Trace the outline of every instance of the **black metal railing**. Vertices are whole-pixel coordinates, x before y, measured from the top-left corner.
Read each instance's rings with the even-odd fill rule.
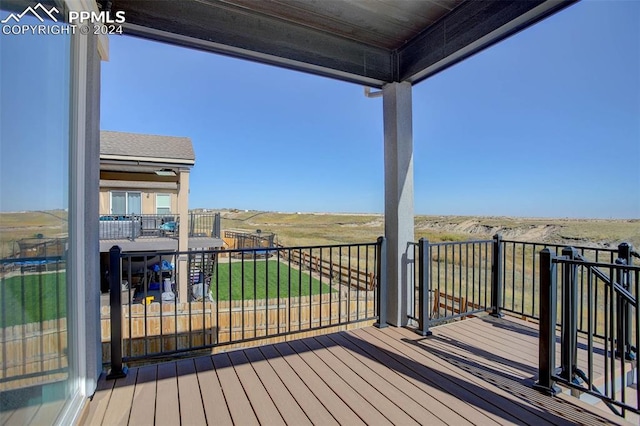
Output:
[[[374,243],[316,246],[193,251],[185,252],[122,253],[115,246],[110,253],[111,355],[112,377],[118,377],[123,373],[122,363],[154,357],[162,357],[230,344],[275,337],[378,319],[381,262],[384,257],[384,238]],[[180,294],[180,288],[187,288],[186,294]],[[383,326],[385,321],[382,315],[379,321]]]
[[[156,237],[173,237],[177,238],[180,226],[180,216],[175,214],[146,214],[124,215],[102,214],[99,220],[99,239],[104,240],[115,240],[122,239],[135,240],[139,238]],[[188,237],[206,237],[221,238],[221,221],[219,213],[210,214],[190,213],[188,217]]]
[[[1,353],[0,368],[0,383],[6,391],[64,379],[68,377],[67,306],[67,280],[65,254],[59,255],[0,258],[0,349]]]
[[[495,247],[500,245],[499,238],[491,240],[460,242],[430,243],[424,239],[409,245],[414,251],[413,286],[410,297],[408,318],[417,322],[419,334],[429,335],[429,327],[437,324],[489,310],[495,315],[500,315],[499,305],[496,305],[494,299],[499,300],[499,279],[492,273],[494,260],[499,258],[495,252]]]
[[[539,251],[546,246],[557,256],[565,246],[557,244],[549,244],[504,240],[496,234],[491,241],[450,242],[434,244],[424,241],[424,251],[430,253],[422,260],[418,260],[420,243],[409,243],[409,248],[413,250],[415,260],[412,272],[413,286],[410,295],[408,318],[419,323],[418,328],[422,331],[421,318],[427,315],[430,321],[454,319],[465,314],[460,314],[459,305],[464,297],[464,303],[478,304],[467,298],[465,283],[470,279],[475,282],[481,279],[492,284],[487,287],[487,303],[483,300],[479,305],[491,307],[492,313],[499,315],[502,311],[533,319],[539,319],[539,309],[538,290],[540,286],[539,263]],[[619,248],[602,248],[582,246],[574,247],[579,255],[590,261],[614,263],[620,250],[627,245],[623,243]],[[578,318],[578,329],[585,332],[587,319],[585,315],[587,275],[578,270],[579,296],[579,306],[581,314]],[[604,297],[604,289],[599,287],[593,296],[600,305]],[[426,292],[422,291],[422,282],[428,282],[429,286]],[[447,303],[435,303],[434,298]],[[429,306],[429,311],[423,311],[424,306]],[[632,249],[629,256],[633,257],[635,253]],[[424,264],[425,259],[429,259],[429,264]],[[602,336],[602,329],[597,332]],[[479,296],[474,292],[474,297]]]
[[[220,213],[209,214],[193,213],[189,213],[189,237],[208,237],[221,238],[221,220]]]
[[[503,240],[500,249],[502,286],[503,290],[500,305],[504,311],[530,318],[539,319],[539,302],[538,298],[540,284],[539,265],[539,252],[545,247],[558,256],[566,245]],[[613,263],[619,250],[615,248],[599,248],[584,246],[573,246],[578,253],[586,259],[596,262],[606,262]],[[585,293],[587,275],[578,274],[580,295]],[[578,323],[581,330],[586,329],[585,318],[581,316]],[[580,310],[584,311],[586,299],[580,298]],[[598,292],[594,296],[599,299],[603,297],[602,293]]]
[[[132,241],[139,238],[152,237],[177,237],[179,228],[180,219],[178,215],[170,214],[163,214],[159,215],[155,214],[119,215],[105,214],[100,216],[99,225],[99,238],[102,240],[110,240],[127,239]]]
[[[566,246],[559,255],[547,247],[540,252],[539,268],[540,284],[540,320],[539,373],[538,390],[555,395],[559,390],[555,383],[560,383],[572,389],[574,394],[587,394],[601,400],[618,415],[625,416],[627,411],[640,414],[640,392],[637,387],[640,368],[640,359],[636,354],[640,338],[640,313],[636,302],[640,284],[640,267],[632,265],[633,250],[629,245],[623,244],[618,247],[618,256],[613,262],[590,261],[576,249]],[[555,357],[558,343],[560,347],[560,369],[557,368]],[[560,343],[556,336],[558,323],[560,327]],[[584,318],[582,328],[579,318]],[[558,302],[558,291],[562,296]]]

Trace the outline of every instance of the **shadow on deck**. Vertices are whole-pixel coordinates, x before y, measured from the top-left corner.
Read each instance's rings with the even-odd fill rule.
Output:
[[[537,369],[537,330],[534,325],[511,318],[482,317],[433,328],[433,337],[421,337],[406,329],[390,327],[384,329],[366,328],[166,363],[132,368],[126,378],[113,381],[100,380],[97,391],[89,405],[83,424],[91,425],[106,424],[243,424],[402,424],[518,424],[541,425],[600,424],[625,424],[625,420],[566,396],[548,397],[532,389]]]

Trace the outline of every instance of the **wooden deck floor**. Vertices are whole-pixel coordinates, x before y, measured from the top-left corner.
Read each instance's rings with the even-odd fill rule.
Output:
[[[531,389],[537,369],[537,330],[534,325],[514,319],[483,317],[433,328],[433,336],[423,338],[406,329],[391,327],[380,329],[372,327],[306,339],[131,369],[126,378],[113,381],[101,380],[88,409],[84,424],[91,425],[192,425],[313,424],[317,425],[398,424],[460,425],[515,424],[523,425],[625,424],[624,420],[567,396],[551,398]]]

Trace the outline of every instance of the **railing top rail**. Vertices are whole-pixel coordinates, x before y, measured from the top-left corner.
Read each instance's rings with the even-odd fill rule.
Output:
[[[461,245],[482,244],[494,243],[494,240],[471,240],[469,241],[445,242],[429,243],[430,246],[442,246]]]
[[[553,263],[565,264],[569,264],[588,267],[592,273],[593,273],[608,285],[612,286],[616,291],[632,305],[636,306],[637,302],[635,297],[625,288],[619,283],[615,281],[599,269],[602,268],[606,268],[622,270],[629,272],[633,271],[640,272],[640,266],[627,265],[624,263],[618,263],[590,262],[585,260],[582,256],[578,255],[580,257],[576,259],[570,259],[564,256],[554,257],[551,259]]]
[[[114,217],[117,218],[129,218],[152,217],[156,217],[160,218],[171,217],[177,217],[181,216],[177,213],[164,213],[160,214],[150,213],[128,213],[124,214],[110,213],[102,213],[98,215],[102,218]]]
[[[268,238],[275,235],[275,233],[269,232],[262,232],[259,234],[253,233],[249,231],[227,230],[225,230],[224,233],[230,235],[234,235],[250,237],[259,238]]]
[[[586,246],[571,245],[565,244],[555,243],[539,242],[523,241],[502,239],[501,241],[504,243],[513,243],[531,245],[541,246],[546,247],[563,248],[569,246],[579,250],[596,250],[606,252],[618,252],[618,248],[609,248]]]
[[[271,251],[302,250],[332,248],[343,248],[361,246],[376,246],[378,242],[367,242],[365,243],[340,244],[328,245],[304,246],[297,246],[287,247],[283,246],[263,247],[232,249],[213,249],[201,250],[179,251],[172,250],[162,251],[154,251],[142,252],[138,251],[132,252],[122,251],[123,255],[140,257],[145,256],[164,256],[190,254],[207,253],[213,254],[216,253],[238,253],[260,251],[258,252]]]
[[[559,257],[553,257],[551,262],[558,263],[575,264],[587,267],[603,268],[622,269],[629,271],[635,271],[640,272],[640,265],[628,265],[619,263],[597,262],[593,262],[585,260],[579,259],[569,259],[560,255]]]

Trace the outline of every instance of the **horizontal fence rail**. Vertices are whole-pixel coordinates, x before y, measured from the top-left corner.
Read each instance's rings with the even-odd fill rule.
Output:
[[[640,368],[640,359],[636,354],[640,339],[640,312],[636,301],[640,284],[640,266],[632,266],[630,246],[624,244],[619,246],[617,258],[610,262],[589,260],[575,248],[564,248],[559,256],[552,249],[546,248],[540,252],[539,275],[541,280],[540,293],[541,312],[540,319],[539,390],[555,395],[559,390],[554,383],[560,383],[572,389],[574,393],[586,394],[601,400],[615,413],[625,417],[627,412],[640,413],[640,392],[638,388],[638,372]],[[555,359],[556,349],[559,344],[561,357],[559,370]],[[561,340],[557,342],[556,331],[560,322]]]
[[[224,238],[229,241],[231,249],[248,249],[265,247],[266,248],[275,246],[275,234],[270,233],[268,234],[252,234],[236,231],[224,231]]]
[[[104,340],[111,335],[109,346],[103,345],[104,356],[111,359],[113,372],[122,370],[122,362],[126,362],[210,348],[217,346],[284,336],[291,334],[373,320],[377,318],[378,294],[377,272],[381,258],[381,243],[368,243],[324,246],[284,247],[136,254],[111,252],[111,313],[103,312],[102,332]],[[178,294],[179,283],[184,278],[188,280],[187,294]]]

